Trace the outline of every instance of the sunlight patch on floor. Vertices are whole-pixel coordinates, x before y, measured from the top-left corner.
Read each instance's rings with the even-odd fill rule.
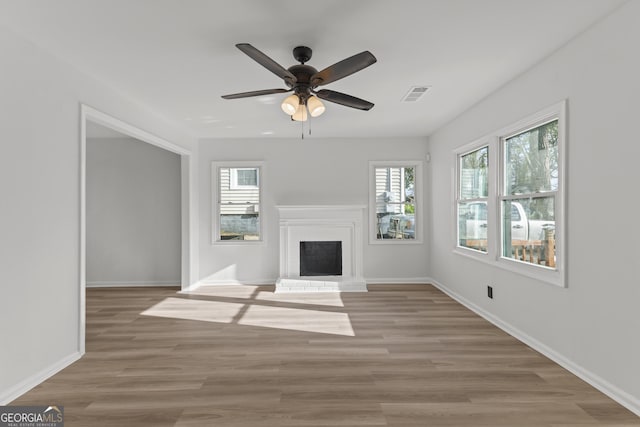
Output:
[[[177,319],[212,322],[217,323],[236,323],[240,325],[339,335],[348,336],[355,336],[348,314],[343,313],[304,309],[266,306],[248,303],[235,303],[205,300],[187,299],[169,297],[141,313],[143,315]]]
[[[344,307],[344,305],[339,292],[331,292],[317,293],[313,292],[301,293],[282,293],[276,294],[272,292],[261,291],[256,297],[257,300],[266,301],[284,302],[289,303],[318,305],[336,307]]]
[[[241,325],[258,326],[263,327],[338,335],[351,336],[355,336],[348,314],[344,313],[330,312],[314,310],[264,306],[256,305],[251,305],[246,312],[238,322]]]
[[[141,313],[143,315],[170,318],[189,320],[204,321],[220,323],[231,323],[245,304],[189,299],[185,299],[169,297]]]
[[[256,293],[260,291],[260,286],[246,285],[203,285],[193,290],[183,291],[179,293],[187,295],[204,296],[217,297],[236,298],[249,299]]]
[[[282,293],[276,294],[271,291],[265,291],[264,286],[244,285],[211,285],[209,286],[203,286],[191,291],[182,291],[181,294],[198,296],[219,297],[230,298],[253,299],[260,301],[266,301],[325,306],[336,307],[344,307],[341,297],[339,292],[319,292],[297,293],[290,294]]]

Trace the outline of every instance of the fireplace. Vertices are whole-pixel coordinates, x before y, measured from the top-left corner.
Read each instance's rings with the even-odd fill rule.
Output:
[[[276,292],[362,291],[366,291],[366,284],[362,276],[363,243],[364,239],[362,228],[365,206],[343,205],[321,206],[278,206],[280,217],[280,276],[276,283]]]
[[[302,241],[300,244],[300,276],[342,276],[342,241]]]

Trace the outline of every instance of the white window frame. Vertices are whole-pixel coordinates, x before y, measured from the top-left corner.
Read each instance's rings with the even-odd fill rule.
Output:
[[[255,167],[230,167],[230,188],[235,190],[238,189],[259,189],[260,185],[260,173],[259,168]],[[238,170],[249,170],[254,171],[254,170],[258,171],[257,176],[257,185],[242,185],[238,184],[238,173],[237,175]]]
[[[454,220],[453,224],[454,246],[454,251],[461,255],[483,260],[491,259],[495,259],[497,251],[496,244],[493,234],[495,233],[496,211],[494,206],[495,200],[497,173],[496,164],[497,160],[496,137],[485,137],[458,148],[454,152],[454,169],[455,173],[454,180],[454,195],[453,214]],[[487,201],[487,252],[483,252],[475,249],[459,245],[458,203],[463,202],[469,202],[480,201]],[[460,177],[461,173],[460,168],[460,162],[462,157],[485,147],[488,149],[488,193],[487,198],[461,199],[460,194],[461,186]]]
[[[423,197],[423,160],[389,161],[379,160],[381,161],[369,161],[369,168],[369,244],[376,245],[380,244],[387,245],[402,244],[400,245],[422,244],[425,225],[424,226]],[[397,167],[414,168],[415,172],[414,202],[415,210],[414,218],[415,224],[415,239],[377,239],[377,233],[375,171],[376,168],[387,168],[385,167],[399,168]]]
[[[265,165],[264,161],[229,161],[217,162],[211,162],[211,224],[212,228],[211,235],[211,245],[264,245],[266,241],[265,230],[265,223],[266,219],[265,212],[263,208],[264,182]],[[257,240],[220,240],[220,185],[219,181],[220,175],[220,169],[224,168],[235,169],[258,169],[258,186],[233,186],[233,181],[234,177],[230,177],[231,182],[230,187],[233,189],[254,188],[258,188],[259,192],[259,234],[260,238]]]
[[[454,184],[451,215],[453,219],[452,236],[454,253],[475,259],[524,276],[561,287],[566,287],[566,144],[566,116],[567,102],[565,100],[539,111],[512,124],[489,134],[476,141],[454,150]],[[504,141],[508,138],[556,119],[558,120],[558,186],[554,203],[556,231],[556,267],[552,268],[529,263],[502,256],[502,238],[501,201],[512,196],[504,196]],[[457,212],[459,177],[459,156],[474,151],[485,145],[489,145],[489,198],[487,206],[488,210],[488,253],[458,246],[458,221]]]

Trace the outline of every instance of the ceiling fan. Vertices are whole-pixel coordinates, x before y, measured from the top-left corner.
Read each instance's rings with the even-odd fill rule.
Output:
[[[301,121],[306,121],[309,113],[312,117],[317,117],[326,110],[320,99],[360,110],[370,110],[375,104],[343,93],[325,89],[315,90],[320,86],[331,83],[355,73],[375,63],[377,59],[368,51],[364,51],[334,64],[320,71],[311,66],[305,64],[312,57],[312,49],[305,46],[298,46],[293,49],[293,56],[300,64],[285,69],[265,54],[248,43],[239,43],[236,47],[264,67],[282,79],[289,89],[282,88],[261,90],[231,94],[222,96],[225,99],[235,99],[280,93],[295,92],[286,98],[281,105],[284,112],[291,116],[292,120]]]

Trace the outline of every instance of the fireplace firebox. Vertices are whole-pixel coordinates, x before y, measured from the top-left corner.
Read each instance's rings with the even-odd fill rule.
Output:
[[[342,241],[300,241],[300,276],[342,276]]]

